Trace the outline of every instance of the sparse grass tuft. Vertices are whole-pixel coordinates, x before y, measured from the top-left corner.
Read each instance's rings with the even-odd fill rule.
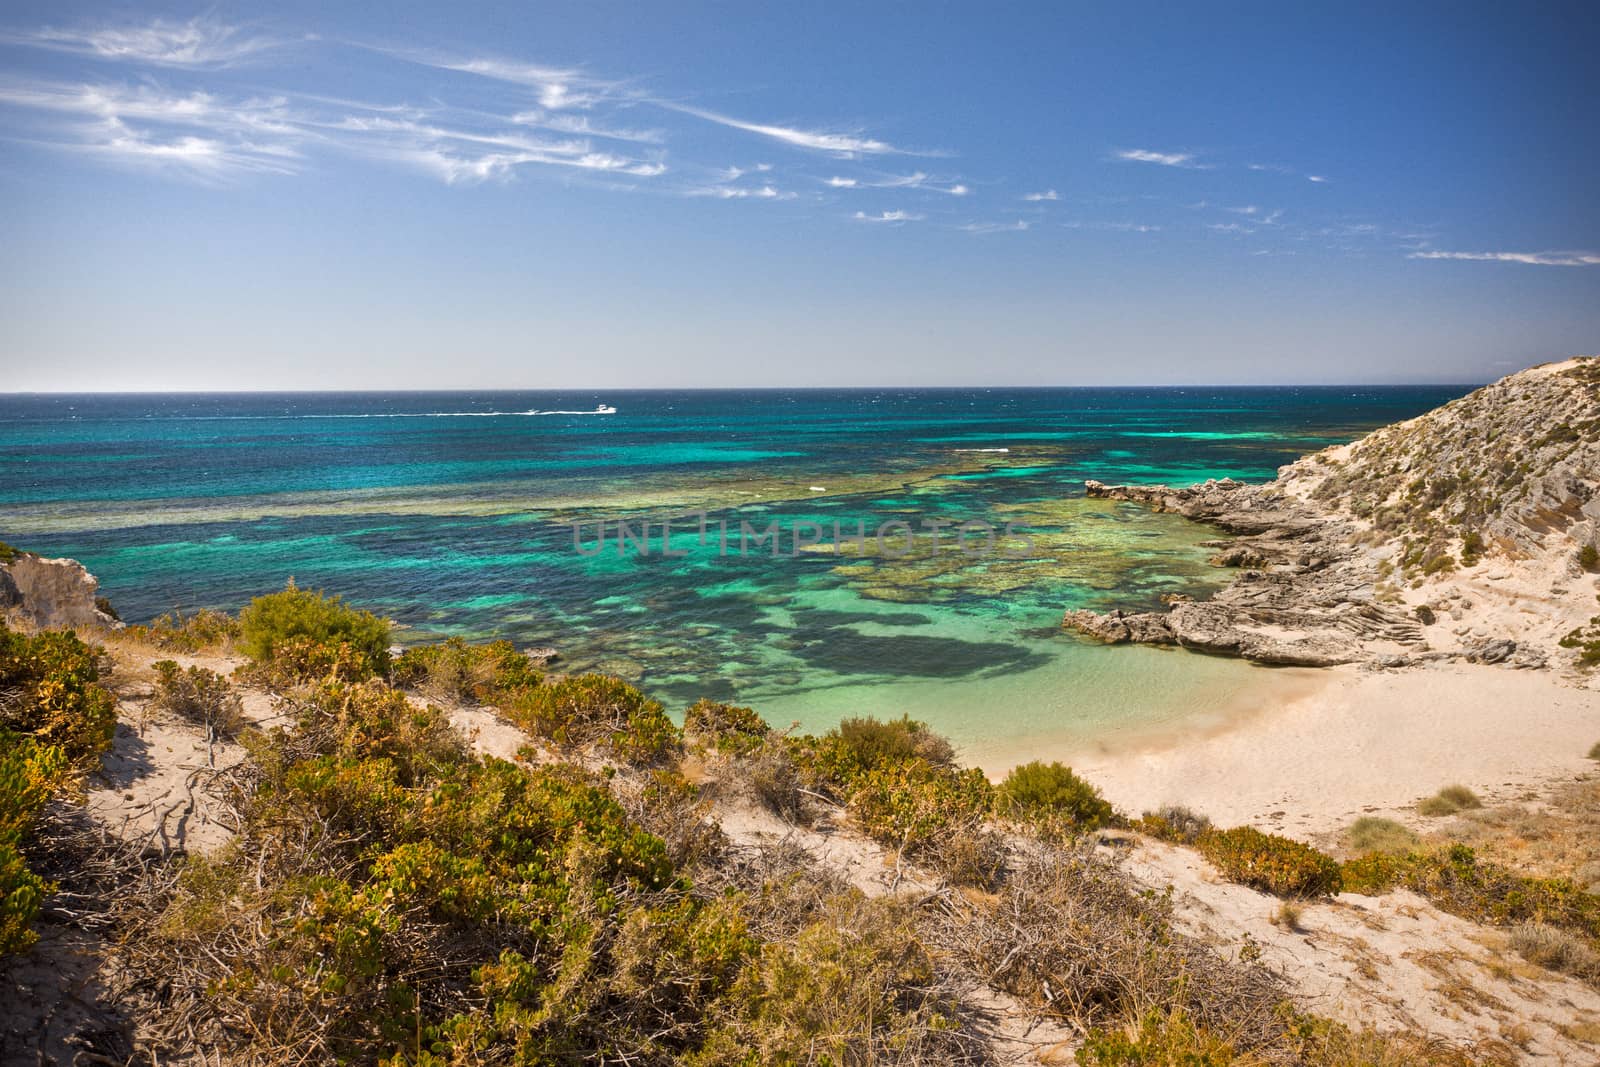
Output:
[[[1290,932],[1300,931],[1300,922],[1302,915],[1302,908],[1292,901],[1284,901],[1272,916],[1272,923]]]
[[[1590,749],[1587,754],[1587,758],[1593,760],[1600,761],[1600,742],[1596,742]]]
[[[1590,981],[1600,980],[1600,955],[1591,942],[1568,931],[1541,923],[1526,923],[1513,928],[1510,937],[1511,947],[1526,960],[1539,966]]]
[[[1360,817],[1346,831],[1345,836],[1347,845],[1351,851],[1357,854],[1384,853],[1407,853],[1420,845],[1420,837],[1407,827],[1393,820],[1376,817]]]
[[[1482,802],[1473,791],[1461,784],[1446,786],[1433,796],[1418,803],[1417,808],[1418,813],[1427,817],[1438,817],[1455,814],[1461,811],[1482,808]]]

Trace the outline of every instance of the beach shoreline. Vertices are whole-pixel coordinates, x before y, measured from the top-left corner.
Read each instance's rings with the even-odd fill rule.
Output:
[[[1600,738],[1600,693],[1576,679],[1550,673],[1454,662],[1396,671],[1335,667],[1314,671],[1325,679],[1306,690],[1298,676],[1279,707],[1265,707],[1198,735],[1172,736],[1129,749],[1085,746],[1035,753],[1028,758],[1059,758],[1101,789],[1107,799],[1132,815],[1167,803],[1187,806],[1223,825],[1244,823],[1302,838],[1325,838],[1363,815],[1405,816],[1417,801],[1450,784],[1462,783],[1489,800],[1513,800],[1594,769],[1585,755]]]

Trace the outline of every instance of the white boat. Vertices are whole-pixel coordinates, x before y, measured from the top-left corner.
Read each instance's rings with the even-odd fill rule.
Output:
[[[598,404],[594,412],[596,414],[615,414],[617,409],[615,407],[603,404]]]

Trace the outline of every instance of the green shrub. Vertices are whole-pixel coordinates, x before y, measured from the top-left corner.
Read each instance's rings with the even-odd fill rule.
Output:
[[[1600,616],[1593,616],[1586,626],[1576,628],[1561,638],[1558,643],[1560,647],[1571,649],[1578,651],[1580,665],[1588,667],[1600,664]]]
[[[1114,818],[1112,806],[1102,798],[1098,790],[1058,762],[1033,761],[1013,768],[999,787],[1000,795],[1016,815],[1028,821],[1047,822],[1073,832],[1090,831],[1109,824]]]
[[[1481,800],[1467,787],[1458,784],[1444,787],[1436,794],[1418,803],[1417,808],[1418,813],[1426,817],[1439,817],[1482,807]]]
[[[680,734],[659,702],[649,699],[637,689],[617,679],[599,674],[584,674],[522,691],[514,702],[502,710],[531,732],[560,744],[583,746],[597,745],[625,762],[646,765],[662,762],[677,752],[681,744]]]
[[[43,745],[58,745],[72,764],[84,769],[97,765],[99,754],[108,746],[115,730],[115,698],[97,683],[100,677],[97,652],[68,630],[48,631],[29,637],[0,625],[0,691],[9,690],[9,699],[0,702],[0,730],[30,736]]]
[[[688,1067],[730,1067],[761,1064],[971,1063],[973,1039],[960,1031],[954,997],[938,993],[934,962],[919,940],[912,912],[893,900],[869,900],[852,891],[829,898],[796,937],[763,945],[759,960],[740,976],[729,998],[734,1016],[710,1034],[702,1051],[686,1060]]]
[[[1351,851],[1360,854],[1368,854],[1376,852],[1391,853],[1408,853],[1420,844],[1420,837],[1404,825],[1386,818],[1364,816],[1355,820],[1345,832],[1346,842]]]
[[[1401,886],[1429,899],[1440,909],[1481,924],[1499,926],[1536,922],[1573,931],[1592,941],[1600,936],[1600,897],[1587,892],[1573,879],[1529,877],[1493,863],[1480,862],[1472,848],[1458,843],[1445,849],[1404,855],[1374,854],[1341,865],[1345,890],[1373,895]]]
[[[239,631],[238,621],[225,613],[209,609],[202,609],[188,616],[176,611],[158,617],[147,624],[129,626],[123,631],[124,635],[164,650],[192,653],[228,644],[237,638]]]
[[[870,771],[915,761],[937,767],[950,768],[954,762],[954,750],[946,739],[932,732],[927,725],[904,716],[897,720],[880,720],[870,717],[849,718],[820,738],[805,738],[797,745],[797,755],[819,785],[827,786],[847,799],[861,778]]]
[[[0,731],[0,956],[28,949],[37,939],[30,926],[42,903],[55,887],[29,869],[20,850],[39,815],[53,793],[66,781],[70,771],[64,751],[58,746],[37,744],[33,739]]]
[[[685,736],[710,745],[720,752],[733,755],[747,754],[760,747],[771,731],[765,720],[753,709],[702,699],[687,709],[683,728]]]
[[[1586,544],[1580,549],[1578,560],[1581,567],[1588,571],[1593,571],[1600,566],[1600,552],[1594,544]]]
[[[875,768],[861,776],[860,784],[850,802],[850,809],[864,833],[880,842],[912,851],[935,842],[956,819],[980,817],[989,810],[993,788],[977,768],[956,772],[915,759]]]
[[[1197,847],[1229,880],[1284,897],[1318,896],[1338,892],[1340,888],[1340,865],[1331,857],[1299,841],[1258,831],[1252,827],[1242,826],[1223,831],[1212,830],[1199,835]]]
[[[1192,845],[1206,832],[1212,829],[1213,825],[1209,817],[1180,805],[1165,805],[1153,812],[1145,812],[1135,824],[1136,829],[1158,839],[1175,843]]]
[[[20,556],[28,554],[4,542],[0,542],[0,565],[6,565],[11,563]]]
[[[1591,748],[1587,754],[1587,759],[1600,761],[1600,742],[1596,742]]]
[[[230,737],[237,733],[244,722],[241,699],[227,679],[206,668],[194,667],[182,668],[172,660],[161,660],[151,665],[157,674],[153,703],[158,707],[206,727],[209,738]]]
[[[305,1062],[376,1062],[403,1051],[409,1063],[421,1052],[448,1062],[671,1062],[696,1049],[715,1018],[724,1019],[723,996],[756,956],[738,896],[699,901],[675,871],[669,846],[633,822],[599,782],[570,767],[529,768],[469,754],[437,709],[418,707],[381,682],[323,685],[305,700],[300,729],[260,740],[260,785],[245,807],[238,847],[186,866],[164,915],[129,938],[128,950],[145,973],[176,986],[173,996],[223,1027],[235,1046],[287,1048]],[[674,809],[693,790],[678,778],[657,776],[646,786],[647,803]]]
[[[368,612],[346,606],[340,597],[297,588],[291,579],[283,591],[254,598],[239,614],[237,647],[256,664],[281,680],[302,682],[331,677],[352,680],[387,675],[390,667],[390,623]]]
[[[1096,1029],[1089,1033],[1075,1055],[1076,1062],[1084,1067],[1149,1067],[1155,1065],[1180,1065],[1184,1067],[1228,1067],[1236,1062],[1238,1055],[1231,1043],[1200,1028],[1180,1007],[1166,1014],[1148,1013],[1133,1027],[1118,1030]]]
[[[519,691],[539,685],[543,676],[529,658],[508,641],[500,640],[471,646],[458,636],[439,643],[406,649],[393,663],[390,676],[396,685],[419,689],[441,698],[470,700],[481,703],[494,703],[513,698]]]

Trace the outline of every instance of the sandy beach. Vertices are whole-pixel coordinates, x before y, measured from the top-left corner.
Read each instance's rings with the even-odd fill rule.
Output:
[[[1447,784],[1463,783],[1487,798],[1506,799],[1595,768],[1584,755],[1600,737],[1600,693],[1550,672],[1455,663],[1396,671],[1328,668],[1310,694],[1302,692],[1308,672],[1296,671],[1286,703],[1197,737],[1173,736],[1134,751],[1083,750],[1060,754],[1119,806],[1133,813],[1167,803],[1184,804],[1223,824],[1249,823],[1304,838],[1337,831],[1362,814],[1399,812]]]

